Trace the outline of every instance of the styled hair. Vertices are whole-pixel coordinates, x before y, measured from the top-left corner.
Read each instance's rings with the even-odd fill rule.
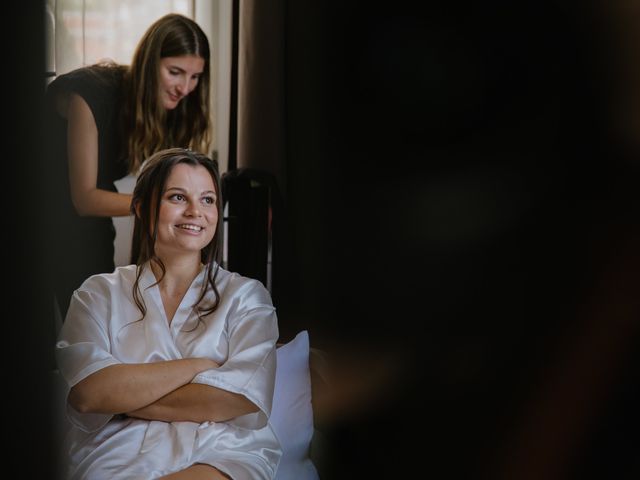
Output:
[[[138,44],[130,66],[124,77],[124,99],[123,122],[125,146],[123,145],[124,154],[129,158],[129,173],[136,173],[143,161],[157,151],[168,148],[181,147],[196,151],[208,153],[211,141],[211,122],[209,116],[210,66],[210,49],[206,35],[194,21],[182,15],[176,14],[168,14],[155,21],[147,30]],[[158,102],[160,62],[161,58],[181,56],[194,55],[204,59],[204,68],[196,87],[192,92],[179,102],[175,109],[168,111]]]
[[[137,264],[136,279],[133,288],[134,301],[142,313],[142,319],[146,314],[146,307],[139,288],[139,281],[142,274],[142,266],[147,262],[155,262],[162,271],[161,281],[166,270],[162,260],[156,255],[155,246],[157,235],[160,206],[169,176],[176,164],[186,164],[194,167],[203,166],[210,174],[215,187],[218,220],[214,237],[201,251],[201,261],[205,267],[205,278],[199,298],[193,306],[200,316],[213,312],[219,304],[220,296],[215,284],[221,256],[222,220],[220,179],[217,161],[213,160],[204,154],[181,148],[172,148],[157,152],[144,163],[134,188],[131,209],[135,216],[132,244],[132,263]],[[216,300],[210,305],[201,305],[209,285],[213,290]]]

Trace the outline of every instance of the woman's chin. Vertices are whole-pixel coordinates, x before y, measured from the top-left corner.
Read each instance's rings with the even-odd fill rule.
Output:
[[[181,99],[175,99],[175,100],[168,96],[163,96],[162,100],[163,106],[166,110],[171,110],[175,109],[178,105]]]

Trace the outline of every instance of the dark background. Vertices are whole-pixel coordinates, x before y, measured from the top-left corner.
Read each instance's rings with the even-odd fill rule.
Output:
[[[300,303],[290,321],[307,322],[313,345],[334,351],[339,401],[328,428],[328,464],[320,465],[327,478],[442,478],[535,479],[636,478],[640,471],[636,438],[638,387],[633,379],[638,365],[638,199],[635,193],[639,171],[638,152],[615,132],[616,89],[622,70],[615,22],[603,14],[605,3],[545,1],[427,2],[417,3],[289,2],[287,9],[287,198],[294,228],[298,278],[290,285]]]
[[[338,366],[337,400],[318,424],[325,441],[319,467],[323,478],[545,478],[638,478],[638,387],[634,377],[638,363],[638,254],[637,151],[613,134],[611,114],[616,73],[609,27],[588,2],[443,2],[404,4],[301,1],[286,3],[287,200],[291,246],[287,303],[281,307],[284,328],[308,327],[313,345],[327,351]],[[44,90],[42,1],[21,5],[19,14],[4,17],[6,126],[5,185],[5,346],[5,435],[11,446],[5,468],[36,478],[51,477],[49,395],[50,307],[41,294],[48,280],[40,265],[51,252],[43,226],[44,193],[41,105]]]

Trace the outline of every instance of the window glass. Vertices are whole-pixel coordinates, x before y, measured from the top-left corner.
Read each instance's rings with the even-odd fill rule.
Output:
[[[109,59],[122,64],[129,64],[136,45],[146,29],[157,19],[167,13],[174,12],[193,17],[192,0],[55,0],[55,73],[59,75],[79,67]]]

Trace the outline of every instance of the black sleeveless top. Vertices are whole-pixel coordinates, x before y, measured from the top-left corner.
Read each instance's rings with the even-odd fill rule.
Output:
[[[123,150],[123,140],[121,110],[123,103],[123,81],[124,67],[93,67],[78,69],[56,78],[47,89],[45,112],[47,147],[47,178],[50,183],[48,224],[50,228],[51,252],[47,255],[51,261],[49,269],[51,284],[63,317],[73,292],[85,279],[94,274],[114,271],[114,245],[115,231],[111,217],[82,217],[77,214],[71,200],[68,172],[67,141],[67,121],[56,112],[55,103],[58,94],[76,93],[85,100],[92,112],[97,126],[99,142],[98,149],[98,167],[97,188],[116,192],[114,181],[127,175],[127,163]]]

